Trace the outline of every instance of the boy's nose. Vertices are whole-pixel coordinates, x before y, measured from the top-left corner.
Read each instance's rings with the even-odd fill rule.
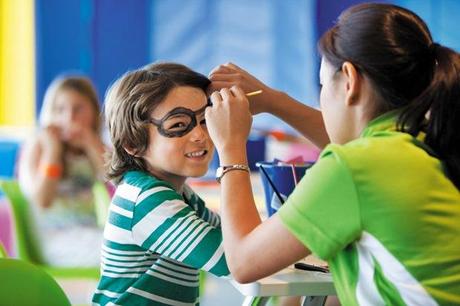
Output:
[[[194,127],[190,133],[191,135],[191,140],[194,142],[202,142],[206,140],[207,138],[207,133],[205,127],[205,126],[198,124]]]

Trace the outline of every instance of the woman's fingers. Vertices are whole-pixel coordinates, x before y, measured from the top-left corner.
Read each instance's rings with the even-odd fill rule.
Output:
[[[214,91],[215,90],[219,90],[223,88],[228,88],[235,84],[240,85],[238,84],[242,83],[242,79],[241,75],[232,73],[231,74],[221,73],[216,73],[211,75],[210,75],[209,79],[211,80],[211,84],[209,85],[208,90]]]
[[[241,78],[240,74],[236,73],[218,73],[220,72],[216,73],[210,74],[209,79],[214,82],[215,81],[232,81],[236,80],[241,79]]]
[[[230,87],[235,83],[231,81],[214,81],[208,86],[207,91],[207,92],[209,95],[213,93],[212,92],[218,91],[223,88],[228,88]]]
[[[208,74],[211,75],[215,73],[228,73],[233,71],[233,68],[226,66],[228,64],[222,64],[218,66],[217,66],[211,70],[212,71]]]
[[[213,105],[213,106],[218,105],[222,102],[222,97],[219,91],[215,91],[211,93],[210,98]]]
[[[241,88],[242,87],[236,86],[235,85],[230,88],[230,92],[236,97],[240,99],[243,99],[247,101],[247,99],[245,93]]]
[[[223,101],[226,101],[227,102],[234,97],[229,88],[222,88],[220,91],[220,93],[223,99]]]
[[[223,66],[228,69],[233,70],[245,72],[244,70],[235,64],[230,62],[226,63]]]

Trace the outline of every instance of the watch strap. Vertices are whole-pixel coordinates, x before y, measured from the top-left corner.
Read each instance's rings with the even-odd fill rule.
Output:
[[[241,170],[250,173],[250,169],[247,165],[241,164],[234,164],[232,165],[220,166],[217,171],[216,179],[219,184],[221,180],[224,175],[229,172],[233,170]]]

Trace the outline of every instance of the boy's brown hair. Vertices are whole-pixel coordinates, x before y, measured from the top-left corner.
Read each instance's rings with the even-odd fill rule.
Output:
[[[107,123],[111,141],[114,148],[109,159],[107,177],[116,183],[120,182],[125,172],[132,170],[148,171],[148,167],[142,157],[149,145],[148,120],[153,111],[167,96],[171,90],[179,86],[189,86],[201,89],[205,91],[210,83],[209,79],[203,75],[194,71],[183,65],[174,63],[157,63],[148,65],[137,70],[127,72],[108,89],[105,100],[105,118]],[[133,151],[132,155],[126,152],[125,147]]]

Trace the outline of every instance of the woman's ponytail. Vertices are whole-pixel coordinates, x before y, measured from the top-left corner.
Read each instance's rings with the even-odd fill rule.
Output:
[[[426,133],[425,143],[432,149],[445,164],[448,177],[452,180],[456,187],[460,190],[460,54],[444,46],[434,43],[430,48],[434,62],[434,67],[433,76],[431,82],[427,88],[405,108],[400,117],[399,126],[405,131],[415,136],[422,130]]]

